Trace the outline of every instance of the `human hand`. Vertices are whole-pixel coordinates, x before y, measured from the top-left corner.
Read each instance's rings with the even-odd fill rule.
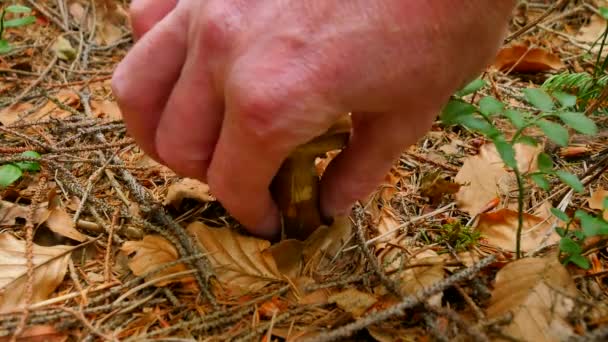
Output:
[[[204,180],[227,210],[254,234],[269,237],[275,236],[279,228],[278,211],[269,191],[269,186],[280,165],[293,149],[322,133],[342,114],[352,112],[353,134],[347,148],[330,164],[323,177],[321,188],[321,203],[324,214],[330,217],[347,212],[352,204],[374,190],[403,150],[425,134],[451,94],[482,70],[499,47],[514,1],[463,0],[459,1],[430,0],[426,1],[382,0],[377,1],[297,0],[270,1],[220,0],[133,0],[131,11],[134,33],[139,40],[114,72],[113,87],[130,133],[147,153],[182,175]]]

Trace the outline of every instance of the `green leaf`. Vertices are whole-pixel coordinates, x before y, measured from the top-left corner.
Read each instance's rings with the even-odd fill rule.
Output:
[[[530,175],[531,180],[535,183],[542,189],[546,191],[550,190],[550,184],[546,177],[542,174],[536,173]]]
[[[8,41],[4,40],[5,39],[0,39],[0,55],[3,54],[10,53],[8,52],[12,51],[12,48]]]
[[[22,175],[22,170],[14,164],[6,164],[1,166],[0,167],[0,188],[4,188],[12,184],[19,179]]]
[[[603,208],[604,210],[608,209],[608,197],[605,197],[602,204],[603,204]]]
[[[560,220],[564,222],[566,222],[570,221],[570,219],[566,213],[561,210],[557,208],[551,207],[553,208],[550,208],[551,213]]]
[[[585,270],[588,270],[591,266],[588,259],[583,256],[579,254],[574,254],[576,255],[572,255],[563,262],[567,265],[569,261],[570,262],[581,268]]]
[[[589,269],[590,267],[590,263],[587,258],[579,254],[575,255],[572,255],[565,260],[565,265],[569,262],[571,262],[579,267],[583,269]]]
[[[594,121],[589,118],[582,113],[578,112],[558,112],[557,114],[562,121],[569,127],[583,134],[590,135],[595,135],[598,133],[598,129]]]
[[[538,166],[539,170],[545,173],[553,173],[553,163],[552,159],[548,154],[544,153],[540,153],[538,157]]]
[[[463,116],[457,119],[456,122],[470,129],[481,133],[488,137],[492,138],[501,133],[488,122],[471,115],[469,116]]]
[[[569,186],[577,192],[582,193],[585,191],[584,186],[581,182],[576,175],[573,174],[562,170],[557,170],[556,174],[563,183]]]
[[[29,25],[35,22],[36,21],[36,17],[32,16],[28,16],[26,17],[18,18],[7,20],[4,21],[4,27],[7,28],[11,28],[24,26]]]
[[[463,101],[459,100],[450,100],[444,108],[441,115],[441,120],[444,124],[448,125],[452,125],[457,123],[458,119],[464,116],[470,116],[476,112],[476,108],[472,105]]]
[[[483,97],[479,102],[479,107],[480,111],[484,116],[488,117],[494,114],[499,114],[503,112],[506,105],[495,98],[491,96]]]
[[[462,89],[455,94],[456,96],[461,97],[471,94],[479,90],[484,87],[487,83],[483,80],[478,78],[467,85]]]
[[[517,168],[517,162],[515,156],[515,151],[512,145],[507,142],[502,135],[498,135],[493,141],[498,152],[501,158],[505,164],[509,167],[514,170]]]
[[[588,214],[581,210],[576,210],[575,217],[579,219],[581,223],[582,230],[586,237],[591,237],[599,235],[608,235],[608,222],[601,219]]]
[[[569,136],[567,129],[560,125],[556,123],[546,120],[539,120],[536,124],[543,132],[547,137],[558,145],[562,146],[566,146],[568,144]]]
[[[573,232],[572,232],[577,239],[582,240],[586,237],[585,236],[584,232],[578,230]]]
[[[538,143],[536,139],[532,137],[528,136],[521,136],[517,139],[517,143],[522,143],[531,146],[535,147],[538,146]]]
[[[566,230],[563,228],[559,227],[555,227],[555,230],[558,235],[563,238],[566,234]]]
[[[20,5],[9,5],[3,10],[9,13],[18,13],[16,14],[23,13],[31,13],[32,9],[26,6]]]
[[[559,91],[554,91],[553,93],[552,91],[552,96],[558,100],[564,109],[565,108],[570,108],[575,106],[577,102],[577,97],[574,95]]]
[[[526,123],[525,119],[524,114],[516,110],[510,109],[507,110],[503,112],[503,114],[506,118],[510,120],[513,125],[518,129],[524,127]]]
[[[543,90],[539,88],[528,88],[523,90],[524,95],[527,101],[533,106],[543,111],[551,111],[554,109],[554,105],[553,100],[550,95]]]
[[[582,247],[573,240],[569,238],[565,237],[560,240],[560,250],[570,255],[576,255],[581,253],[582,251]]]
[[[17,162],[16,165],[23,170],[30,171],[39,171],[40,169],[40,164],[37,162]],[[21,154],[22,157],[34,158],[38,159],[41,157],[39,153],[35,151],[26,151]]]
[[[608,20],[608,8],[606,7],[599,7],[599,12],[602,17],[607,20]]]

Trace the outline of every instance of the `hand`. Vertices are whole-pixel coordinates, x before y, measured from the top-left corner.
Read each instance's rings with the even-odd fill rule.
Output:
[[[325,216],[347,213],[352,204],[372,192],[404,149],[425,134],[451,94],[480,72],[499,47],[514,1],[463,0],[459,1],[432,0],[422,1],[387,0],[369,1],[308,0],[258,1],[236,0],[134,0],[131,9],[134,32],[138,41],[114,72],[113,87],[130,133],[147,153],[182,175],[206,181],[214,194],[231,214],[255,234],[271,238],[280,227],[278,212],[268,188],[281,163],[294,148],[322,133],[343,113],[353,112],[353,135],[348,147],[330,164],[322,180],[321,203]]]

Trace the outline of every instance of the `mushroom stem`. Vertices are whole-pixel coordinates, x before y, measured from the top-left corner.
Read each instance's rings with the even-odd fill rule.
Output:
[[[331,223],[331,218],[324,218],[321,212],[319,197],[320,179],[316,172],[315,163],[316,158],[323,156],[329,151],[343,148],[347,144],[350,134],[350,117],[345,117],[339,121],[324,134],[297,148],[283,163],[272,183],[271,191],[282,215],[285,237],[304,240],[314,232],[321,225]]]

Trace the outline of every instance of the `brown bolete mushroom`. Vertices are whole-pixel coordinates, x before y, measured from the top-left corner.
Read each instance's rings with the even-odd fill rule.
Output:
[[[324,218],[320,211],[319,192],[320,178],[315,169],[315,160],[326,155],[328,151],[343,149],[348,142],[352,125],[350,115],[345,115],[323,134],[296,149],[283,163],[273,181],[271,188],[272,193],[282,215],[283,227],[285,237],[304,240],[309,236],[320,226],[324,224],[330,224],[331,218]]]

